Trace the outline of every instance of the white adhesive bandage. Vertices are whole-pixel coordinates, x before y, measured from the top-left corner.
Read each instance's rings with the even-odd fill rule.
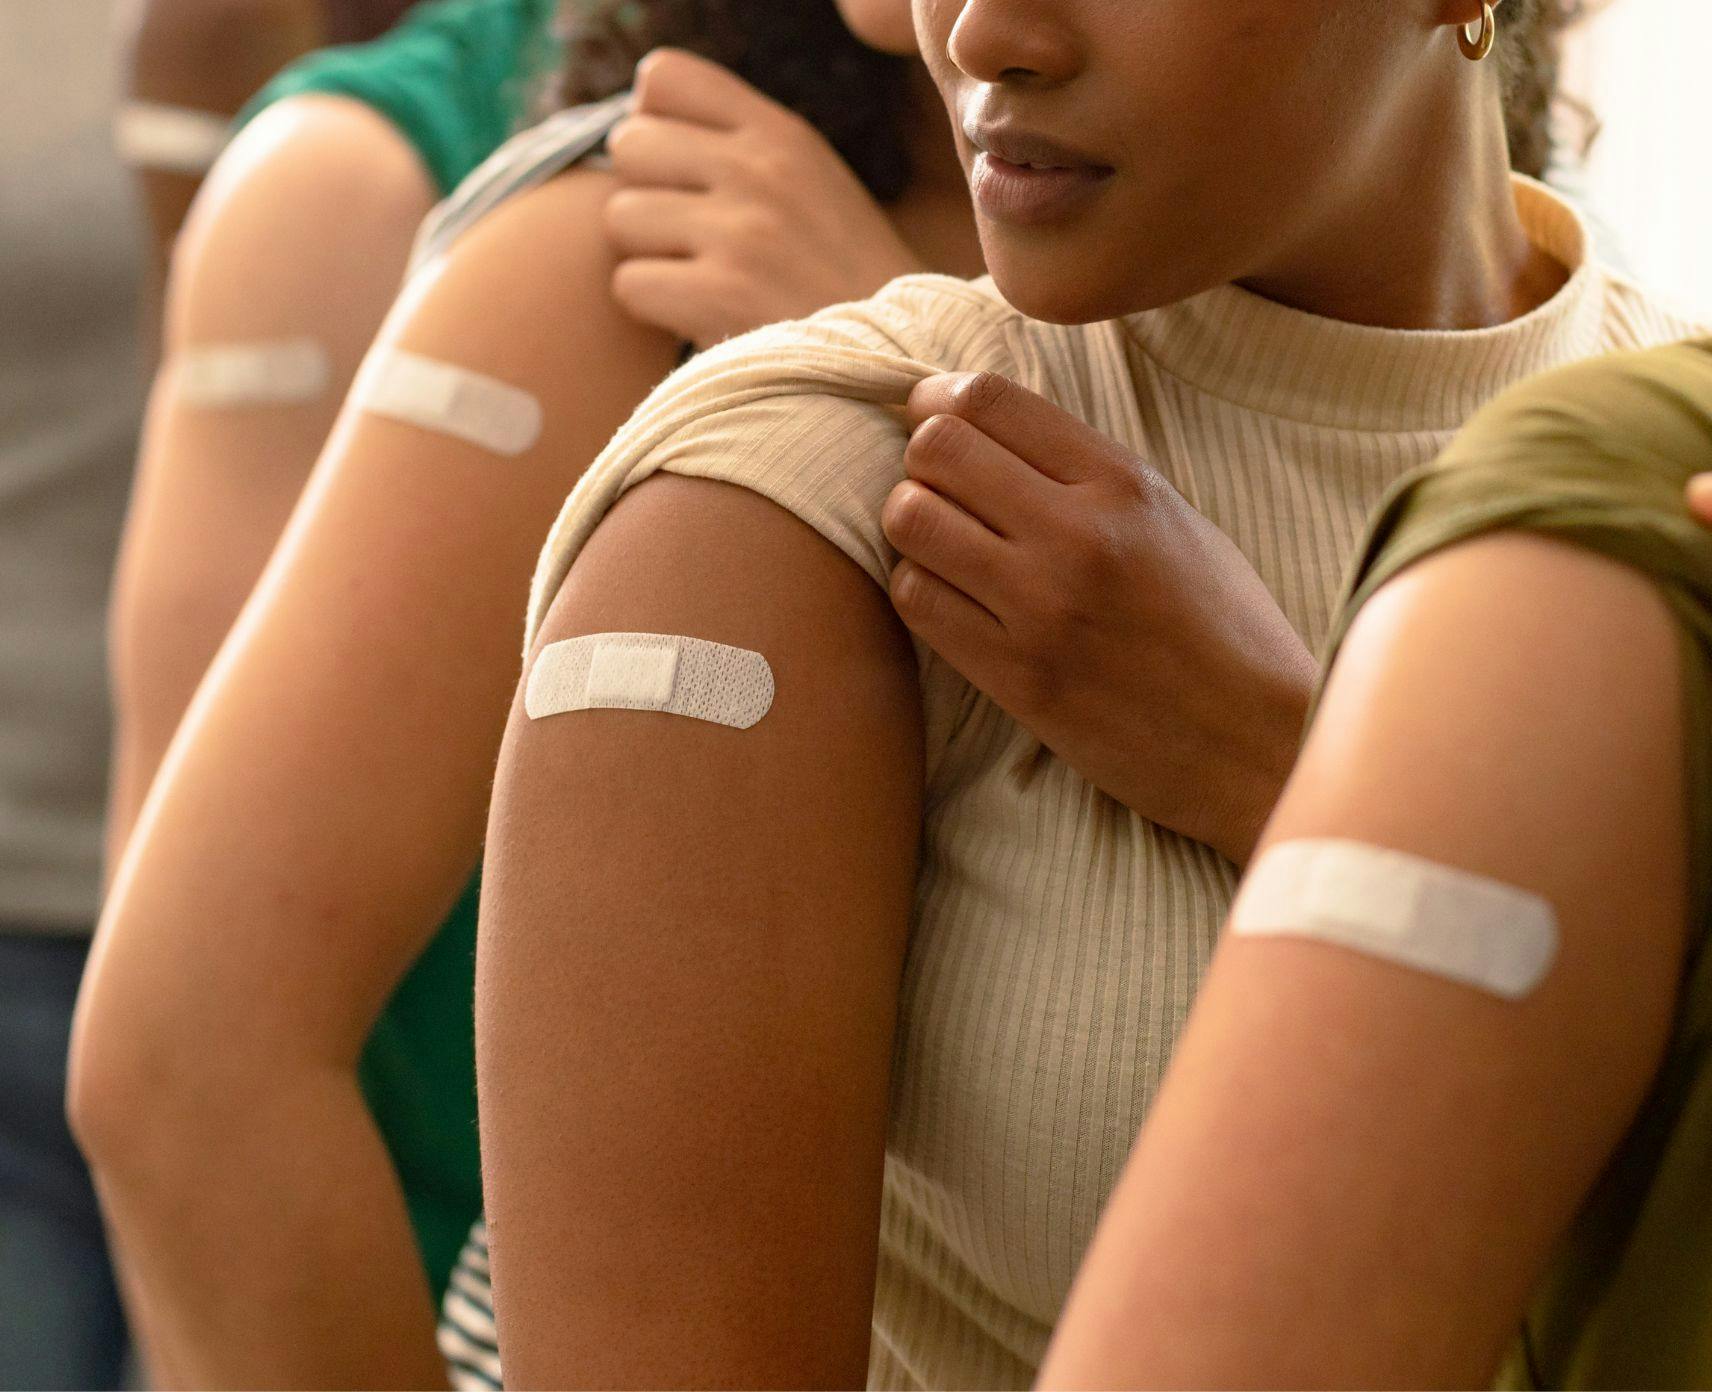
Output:
[[[214,343],[183,348],[175,356],[178,393],[184,404],[215,409],[246,406],[300,404],[320,399],[329,389],[332,369],[328,353],[313,339]]]
[[[531,447],[541,434],[543,415],[539,401],[527,392],[496,379],[412,353],[394,349],[377,349],[368,357],[353,387],[352,399],[365,411],[448,435],[504,456],[516,456]]]
[[[122,162],[128,167],[191,175],[204,174],[213,164],[229,139],[230,123],[227,117],[212,112],[156,103],[134,102],[125,104],[116,115],[113,132],[114,146]]]
[[[772,671],[764,657],[752,651],[689,637],[639,633],[606,633],[557,642],[542,649],[530,673],[525,692],[525,712],[533,719],[574,711],[599,708],[650,710],[682,715],[743,730],[757,724],[770,710],[775,690]]]
[[[1400,852],[1341,839],[1287,841],[1266,851],[1246,876],[1231,912],[1230,927],[1235,935],[1304,937],[1330,942],[1514,1000],[1532,993],[1555,960],[1559,936],[1553,907],[1534,893]]]

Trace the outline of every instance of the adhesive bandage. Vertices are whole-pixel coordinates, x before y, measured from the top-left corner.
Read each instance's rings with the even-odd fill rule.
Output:
[[[320,399],[329,389],[332,370],[327,352],[313,339],[216,343],[187,347],[175,355],[179,400],[194,406],[216,409],[247,406],[300,404]]]
[[[543,415],[539,401],[529,393],[493,378],[402,350],[378,348],[366,361],[353,388],[352,398],[364,411],[451,436],[501,455],[516,456],[531,447],[541,434]]]
[[[190,175],[204,174],[213,164],[229,139],[230,123],[227,117],[212,112],[157,103],[135,102],[125,104],[116,115],[113,132],[114,145],[121,161],[129,167]]]
[[[765,658],[756,652],[694,638],[644,633],[606,633],[562,641],[545,647],[534,662],[525,690],[525,711],[532,720],[572,711],[603,708],[660,711],[742,729],[756,725],[770,710],[775,690],[772,671]]]
[[[1246,876],[1231,912],[1230,929],[1237,935],[1302,937],[1330,942],[1516,1001],[1537,988],[1557,956],[1558,934],[1553,906],[1533,893],[1401,852],[1343,840],[1322,839],[1285,842],[1266,851]]]

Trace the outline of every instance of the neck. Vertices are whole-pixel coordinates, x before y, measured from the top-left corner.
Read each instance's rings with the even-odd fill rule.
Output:
[[[1458,101],[1448,105],[1466,115],[1463,127],[1447,131],[1441,123],[1446,104],[1436,104],[1437,129],[1424,120],[1418,130],[1389,138],[1363,177],[1349,180],[1345,198],[1316,220],[1263,272],[1239,282],[1247,289],[1283,304],[1342,321],[1397,329],[1462,330],[1490,327],[1513,320],[1544,303],[1563,286],[1568,272],[1530,242],[1516,209],[1501,113],[1493,101]],[[1486,75],[1469,71],[1445,80],[1480,81]]]

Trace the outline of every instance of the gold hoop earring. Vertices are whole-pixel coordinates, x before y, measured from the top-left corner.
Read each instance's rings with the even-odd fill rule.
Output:
[[[1491,53],[1496,37],[1496,21],[1493,4],[1484,2],[1478,37],[1471,37],[1469,31],[1473,25],[1458,26],[1457,37],[1459,48],[1464,57],[1474,62],[1481,62]]]

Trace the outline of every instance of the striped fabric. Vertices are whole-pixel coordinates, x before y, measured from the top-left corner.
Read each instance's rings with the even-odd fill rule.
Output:
[[[561,111],[509,140],[473,171],[425,220],[417,236],[410,263],[412,272],[444,253],[458,238],[507,199],[542,184],[578,162],[598,155],[610,131],[631,109],[631,96],[627,91],[603,101]]]
[[[490,1392],[501,1387],[501,1374],[494,1322],[485,1224],[478,1220],[461,1252],[443,1302],[438,1335],[439,1350],[445,1360],[452,1385],[461,1392]]]
[[[941,369],[989,369],[1017,378],[1138,451],[1239,545],[1305,640],[1319,646],[1332,622],[1341,577],[1374,507],[1393,481],[1432,459],[1479,404],[1539,370],[1612,349],[1682,338],[1691,328],[1591,261],[1580,218],[1540,185],[1518,180],[1515,197],[1531,237],[1574,272],[1550,303],[1514,323],[1474,332],[1399,332],[1332,322],[1227,287],[1117,322],[1066,328],[1025,320],[986,282],[906,277],[872,300],[752,334],[698,356],[651,396],[576,488],[545,548],[531,599],[531,637],[573,558],[621,492],[659,470],[723,480],[757,491],[800,517],[884,584],[893,558],[879,529],[880,505],[902,473],[903,429],[893,411],[919,379]],[[1141,819],[1096,790],[930,652],[919,653],[928,763],[923,852],[902,998],[869,1382],[878,1387],[1021,1388],[1031,1383],[1083,1252],[1169,1060],[1232,898],[1235,870],[1212,851]]]

